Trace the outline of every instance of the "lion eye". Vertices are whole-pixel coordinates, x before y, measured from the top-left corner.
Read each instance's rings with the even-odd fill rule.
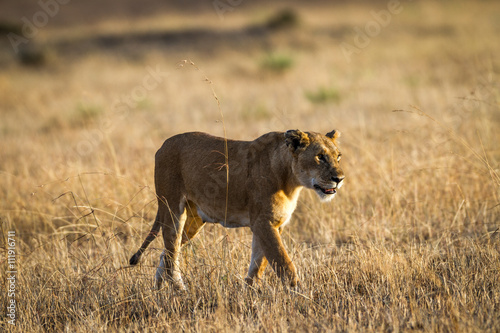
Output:
[[[337,158],[337,161],[340,162],[341,158],[341,157],[340,153]]]
[[[325,156],[322,154],[318,154],[317,157],[319,161],[327,162],[326,161]]]

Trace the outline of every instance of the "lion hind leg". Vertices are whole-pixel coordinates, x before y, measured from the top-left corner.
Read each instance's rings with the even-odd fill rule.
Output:
[[[179,264],[182,235],[185,223],[187,218],[186,209],[180,214],[176,214],[170,210],[165,213],[163,219],[165,222],[162,227],[165,248],[160,257],[160,262],[155,275],[155,284],[157,289],[161,288],[162,283],[166,280],[171,283],[177,288],[181,290],[186,290],[181,275]]]
[[[189,201],[186,206],[186,211],[187,217],[186,221],[182,235],[182,239],[181,246],[182,246],[197,235],[202,228],[206,224],[197,213],[196,205],[192,202]]]

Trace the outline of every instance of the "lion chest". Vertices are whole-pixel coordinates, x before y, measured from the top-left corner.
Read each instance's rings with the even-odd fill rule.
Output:
[[[273,201],[273,220],[273,224],[277,227],[283,227],[288,224],[296,208],[299,195],[302,188],[300,187],[291,193],[292,194],[287,195],[283,192],[279,192],[274,196]]]

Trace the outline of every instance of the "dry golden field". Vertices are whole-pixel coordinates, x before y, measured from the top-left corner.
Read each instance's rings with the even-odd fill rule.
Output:
[[[183,331],[208,332],[404,332],[500,332],[500,315],[500,3],[496,1],[411,1],[340,2],[335,5],[321,2],[261,5],[242,2],[221,14],[210,5],[193,9],[155,7],[143,12],[132,6],[114,17],[86,11],[87,22],[78,15],[82,3],[60,5],[59,11],[15,52],[7,36],[22,36],[23,14],[30,22],[41,9],[36,3],[0,14],[0,232],[1,236],[0,331],[26,332]],[[251,140],[267,132],[297,129],[326,133],[334,128],[340,130],[346,184],[331,203],[321,204],[314,193],[305,189],[283,238],[299,273],[301,285],[298,291],[286,290],[269,267],[259,288],[245,286],[244,280],[250,259],[251,231],[207,224],[201,234],[183,249],[182,270],[189,291],[182,293],[165,286],[161,291],[151,289],[163,242],[157,238],[136,267],[127,263],[149,231],[157,210],[153,181],[154,154],[166,138],[178,133],[197,130],[223,136],[224,125],[229,138]]]

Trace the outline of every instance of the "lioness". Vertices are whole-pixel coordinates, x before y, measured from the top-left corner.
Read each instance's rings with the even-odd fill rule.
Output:
[[[157,215],[151,231],[138,251],[130,259],[131,266],[137,264],[141,255],[162,228],[165,248],[160,257],[160,262],[155,275],[156,287],[160,289],[162,282],[166,279],[179,289],[185,289],[179,269],[179,255],[181,247],[199,232],[204,223],[218,223],[228,228],[249,227],[253,233],[251,260],[246,281],[250,285],[261,278],[268,261],[278,276],[286,283],[293,287],[298,283],[297,271],[286,251],[280,236],[296,207],[297,199],[303,187],[314,190],[323,202],[331,200],[343,183],[344,174],[339,165],[341,154],[336,143],[340,133],[334,130],[325,135],[297,130],[290,130],[286,132],[271,132],[251,141],[227,140],[227,147],[225,139],[198,132],[180,134],[167,139],[155,155],[155,184],[158,201]]]

